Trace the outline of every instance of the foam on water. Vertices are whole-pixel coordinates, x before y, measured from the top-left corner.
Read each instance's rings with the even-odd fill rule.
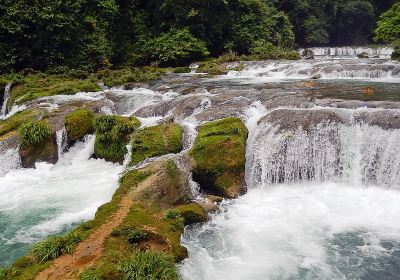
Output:
[[[25,169],[13,170],[0,177],[0,232],[0,264],[8,263],[25,253],[31,244],[51,234],[66,230],[76,223],[93,218],[96,211],[99,206],[110,200],[118,185],[119,174],[123,171],[123,167],[119,165],[108,163],[103,160],[90,159],[93,153],[94,137],[90,136],[85,143],[78,143],[62,156],[57,164],[37,163],[35,169]]]
[[[224,211],[204,226],[187,229],[182,239],[183,245],[189,249],[189,259],[184,261],[181,270],[184,279],[196,280],[211,279],[209,280],[226,279],[239,280],[292,279],[395,279],[399,272],[400,214],[397,207],[400,200],[400,192],[376,187],[345,186],[333,182],[313,185],[282,185],[269,190],[251,189],[249,193],[235,201],[228,201]]]

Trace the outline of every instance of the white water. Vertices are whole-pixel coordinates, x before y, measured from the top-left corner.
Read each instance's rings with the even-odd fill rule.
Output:
[[[7,112],[7,103],[10,96],[11,89],[12,83],[8,83],[10,84],[7,84],[4,91],[3,102],[1,110],[1,116],[6,116]]]
[[[351,80],[372,81],[379,82],[400,83],[400,63],[395,61],[383,60],[300,60],[298,61],[271,61],[247,63],[245,69],[241,71],[231,71],[225,76],[220,77],[227,79],[241,79],[252,82],[266,82],[290,80],[298,80],[309,79],[313,77],[317,77],[323,80],[334,80],[336,79]]]
[[[329,57],[352,58],[357,57],[358,54],[363,53],[367,53],[369,57],[373,57],[378,56],[381,58],[389,58],[393,52],[393,48],[389,47],[379,47],[375,48],[361,47],[353,47],[322,47],[308,48],[312,50],[315,56],[325,58]],[[299,52],[301,55],[304,49],[300,49]]]
[[[74,224],[93,218],[96,211],[99,206],[110,200],[118,185],[119,174],[124,170],[122,166],[90,158],[93,153],[94,137],[90,136],[85,143],[78,143],[62,156],[57,164],[37,163],[35,169],[26,169],[12,170],[0,177],[0,263],[6,263],[25,253],[31,244],[51,234],[65,230]]]
[[[214,215],[212,221],[186,229],[181,243],[189,249],[189,258],[179,267],[185,280],[222,279],[242,280],[307,279],[397,279],[400,272],[400,212],[398,208],[400,201],[400,130],[384,130],[375,126],[369,126],[352,121],[346,125],[329,123],[319,124],[308,133],[298,128],[294,133],[278,132],[277,128],[262,121],[257,125],[258,120],[268,112],[256,102],[246,113],[247,126],[250,130],[247,153],[246,179],[249,190],[247,194],[235,200],[224,202],[222,212]],[[351,116],[357,112],[339,112],[343,116]],[[276,184],[278,176],[283,184]]]

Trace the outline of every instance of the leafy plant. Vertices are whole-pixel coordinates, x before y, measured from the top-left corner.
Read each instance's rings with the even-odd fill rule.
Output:
[[[131,258],[121,263],[118,269],[121,274],[123,275],[123,279],[128,280],[176,280],[180,279],[177,268],[176,267],[173,258],[169,256],[159,252],[146,251],[148,252],[138,252],[133,254]]]
[[[25,123],[20,126],[18,130],[21,146],[22,148],[26,148],[30,146],[34,146],[42,143],[51,136],[51,129],[48,124],[44,121],[37,121],[35,122],[31,122]]]
[[[54,236],[47,239],[35,245],[31,250],[31,254],[35,260],[37,262],[41,263],[50,260],[55,259],[62,255],[71,253],[75,247],[77,243],[79,243],[84,238],[77,233],[73,232],[62,236]]]

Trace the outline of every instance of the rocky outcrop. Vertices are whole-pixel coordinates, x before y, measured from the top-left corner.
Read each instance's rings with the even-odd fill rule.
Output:
[[[241,120],[237,118],[229,118],[204,124],[197,129],[199,133],[192,149],[189,154],[193,158],[194,162],[193,179],[199,183],[202,190],[209,194],[219,195],[228,198],[235,198],[242,194],[246,191],[244,175],[245,171],[245,158],[246,142],[248,134],[247,129]]]
[[[362,52],[358,54],[357,53],[357,57],[361,59],[368,59],[369,57],[368,53],[366,52]]]

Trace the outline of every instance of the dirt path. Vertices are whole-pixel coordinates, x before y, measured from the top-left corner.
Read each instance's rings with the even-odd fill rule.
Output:
[[[102,256],[103,250],[103,245],[105,240],[116,227],[120,225],[129,212],[129,210],[133,203],[131,199],[127,198],[123,198],[120,204],[119,210],[112,216],[110,220],[101,226],[87,239],[80,243],[72,254],[62,256],[55,260],[51,267],[41,272],[36,278],[36,280],[58,280],[62,279],[71,280],[76,279],[76,275],[72,275],[74,271],[81,271],[93,264],[93,262]]]

